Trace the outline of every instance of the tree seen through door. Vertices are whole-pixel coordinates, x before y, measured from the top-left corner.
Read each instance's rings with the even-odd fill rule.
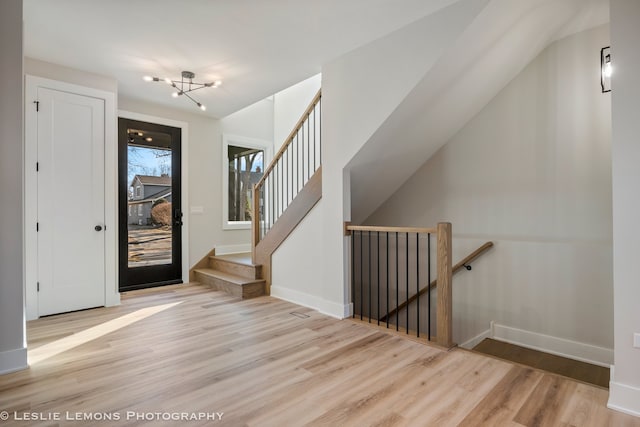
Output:
[[[262,178],[264,167],[264,150],[230,145],[228,147],[229,177],[228,181],[229,185],[228,192],[229,192],[228,221],[236,221],[243,222],[252,220],[253,192],[253,186]]]
[[[128,196],[127,222],[128,226],[128,264],[130,268],[171,263],[172,259],[172,208],[171,149],[151,145],[169,137],[165,134],[134,129],[128,129],[127,166]]]

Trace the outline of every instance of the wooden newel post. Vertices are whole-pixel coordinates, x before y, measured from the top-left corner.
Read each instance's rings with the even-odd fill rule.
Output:
[[[451,223],[438,223],[437,228],[437,329],[437,343],[442,346],[449,348],[453,346],[452,331],[452,228]]]
[[[260,240],[260,192],[256,184],[253,188],[253,200],[252,223],[252,261],[254,264],[257,263],[256,256],[256,247]]]

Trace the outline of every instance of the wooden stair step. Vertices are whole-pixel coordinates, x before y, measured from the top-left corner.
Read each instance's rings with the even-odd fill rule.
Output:
[[[246,299],[264,295],[265,293],[265,280],[261,279],[249,278],[226,272],[209,268],[203,268],[194,270],[196,276],[196,280],[201,283],[208,285],[217,290],[221,290],[234,296]]]
[[[209,256],[209,266],[211,269],[251,279],[257,279],[261,278],[262,270],[262,266],[251,262],[251,253],[241,253],[239,254],[217,255]]]

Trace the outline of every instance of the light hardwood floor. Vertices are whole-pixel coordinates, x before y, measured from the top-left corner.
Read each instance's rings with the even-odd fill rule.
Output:
[[[352,322],[335,320],[314,311],[269,297],[240,300],[198,285],[184,285],[128,293],[121,306],[53,316],[28,323],[29,356],[32,361],[31,369],[0,377],[0,411],[9,411],[9,421],[0,421],[0,425],[149,425],[301,426],[306,425],[348,426],[640,426],[640,419],[606,409],[607,391],[540,371],[458,349],[447,352]],[[197,415],[201,413],[223,412],[221,420],[161,421],[163,416]],[[43,421],[14,420],[34,413],[40,417],[60,415],[61,420]],[[102,416],[120,417],[114,421],[77,421],[78,416]],[[144,422],[134,417],[158,417]]]

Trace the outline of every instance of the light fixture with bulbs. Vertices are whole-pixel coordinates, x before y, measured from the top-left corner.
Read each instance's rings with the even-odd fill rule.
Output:
[[[176,90],[171,95],[176,98],[183,95],[188,98],[198,106],[202,111],[206,111],[206,106],[193,98],[189,93],[203,88],[211,87],[215,88],[219,87],[222,83],[221,81],[217,81],[206,83],[202,83],[194,82],[195,73],[188,71],[182,71],[181,76],[181,80],[174,80],[167,78],[161,79],[163,78],[146,76],[142,79],[149,82],[164,82]]]
[[[611,92],[611,78],[613,71],[611,60],[610,46],[601,49],[601,83],[602,93]]]

